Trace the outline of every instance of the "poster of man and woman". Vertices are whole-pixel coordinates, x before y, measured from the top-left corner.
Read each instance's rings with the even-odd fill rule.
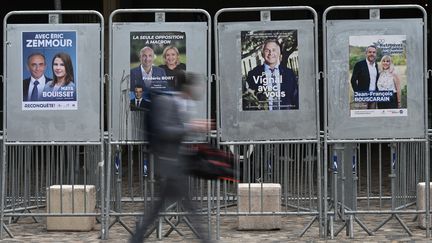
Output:
[[[130,111],[137,111],[144,110],[146,103],[150,98],[150,94],[152,90],[171,91],[177,91],[179,87],[177,77],[180,72],[186,71],[186,36],[185,32],[179,32],[172,31],[168,32],[130,32],[130,86]]]
[[[406,46],[406,35],[364,35],[360,36],[349,36],[349,67],[350,87],[349,91],[350,113],[350,117],[384,117],[407,116],[408,112],[407,95],[407,69]]]
[[[75,31],[46,31],[44,32],[22,32],[22,110],[78,110],[77,89],[77,52],[77,39]]]

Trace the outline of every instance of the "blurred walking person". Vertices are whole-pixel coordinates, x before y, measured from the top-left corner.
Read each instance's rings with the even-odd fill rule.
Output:
[[[153,204],[154,206],[137,226],[135,234],[131,237],[131,242],[143,242],[146,232],[154,221],[167,202],[172,202],[181,201],[184,208],[187,212],[194,212],[191,202],[187,199],[188,185],[187,162],[182,152],[186,150],[181,143],[189,132],[207,132],[210,128],[208,120],[191,120],[187,104],[189,102],[200,99],[205,90],[204,85],[197,74],[188,72],[181,72],[178,76],[180,87],[180,92],[152,91],[149,117],[147,120],[148,124],[150,149],[154,156],[160,180],[160,195],[161,201]],[[203,239],[203,231],[199,225],[195,223],[195,228]]]

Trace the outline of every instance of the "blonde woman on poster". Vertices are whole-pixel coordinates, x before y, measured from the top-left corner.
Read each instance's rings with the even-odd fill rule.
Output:
[[[180,62],[180,54],[177,48],[171,45],[164,48],[162,55],[164,60],[164,65],[160,65],[159,67],[163,68],[168,76],[175,75],[177,70],[186,70],[186,64]]]
[[[179,71],[185,71],[186,69],[186,64],[180,62],[180,55],[179,50],[174,46],[170,45],[166,47],[165,47],[163,51],[162,56],[165,64],[158,66],[164,69],[168,77],[169,76],[173,76],[174,78],[173,85],[176,90],[178,87],[177,80],[177,76]]]
[[[388,55],[384,55],[381,59],[380,64],[380,71],[379,78],[377,84],[378,91],[392,91],[393,95],[388,102],[378,102],[378,109],[394,109],[401,108],[401,95],[400,78],[396,71],[392,62],[392,58]]]

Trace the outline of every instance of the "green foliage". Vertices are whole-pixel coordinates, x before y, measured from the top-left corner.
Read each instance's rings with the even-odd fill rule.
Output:
[[[351,71],[357,62],[365,59],[366,57],[365,52],[366,46],[364,47],[354,46],[350,46],[349,61],[349,67]],[[392,62],[395,66],[400,65],[406,65],[406,52],[399,54],[392,54],[391,57],[392,58]],[[385,55],[380,48],[377,49],[377,53],[376,62],[380,63],[381,58]]]
[[[355,64],[365,58],[363,57],[358,55],[356,56],[351,56],[350,54],[349,63],[349,69],[351,70],[353,69]]]
[[[404,55],[403,54],[399,54],[397,55],[392,55],[392,62],[395,66],[400,65],[406,65],[406,59]]]
[[[253,55],[258,55],[261,51],[263,43],[268,39],[271,38],[277,39],[280,43],[281,47],[281,52],[282,58],[281,63],[286,63],[289,57],[293,52],[297,50],[298,45],[297,40],[297,31],[291,31],[270,30],[266,31],[255,31],[257,32],[243,31],[241,33],[241,51],[242,49],[241,58],[243,59],[249,57]]]
[[[401,108],[407,108],[407,85],[404,85],[404,86],[401,91]]]
[[[349,69],[352,70],[355,64],[360,61],[364,59],[365,59],[364,48],[360,47],[358,47],[350,46],[349,58]]]

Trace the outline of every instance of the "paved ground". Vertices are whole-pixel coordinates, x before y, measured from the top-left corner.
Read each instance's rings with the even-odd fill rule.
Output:
[[[300,233],[312,218],[309,216],[286,216],[282,217],[282,227],[280,230],[264,231],[238,231],[236,217],[230,216],[225,216],[221,218],[221,234],[220,239],[214,242],[246,242],[250,243],[255,242],[432,242],[432,240],[425,237],[425,230],[419,229],[413,215],[404,215],[400,216],[414,234],[411,237],[406,233],[396,219],[392,219],[382,228],[376,232],[374,236],[370,236],[357,224],[354,225],[354,239],[349,239],[346,235],[344,230],[332,240],[331,238],[326,240],[318,238],[318,224],[316,221],[303,237],[299,237]],[[19,219],[18,223],[7,225],[15,237],[12,239],[5,235],[3,242],[125,242],[129,239],[130,235],[119,223],[114,224],[109,233],[109,239],[105,241],[99,240],[100,232],[100,225],[97,224],[95,230],[88,232],[50,232],[46,230],[45,222],[45,218],[40,218],[41,223],[36,223],[29,217]],[[154,233],[148,238],[147,242],[198,242],[185,223],[181,223],[179,227],[184,236],[180,236],[177,232],[173,232],[168,236],[159,241]],[[360,219],[365,223],[368,228],[372,229],[376,227],[389,216],[383,215],[361,215]],[[135,217],[122,217],[123,221],[133,229]],[[335,222],[335,230],[341,228],[343,222]],[[165,223],[163,232],[167,232],[168,227]],[[215,229],[213,221],[213,233]]]
[[[225,216],[221,217],[220,232],[220,239],[214,242],[243,242],[247,243],[264,242],[432,242],[432,238],[426,238],[426,234],[425,230],[419,228],[414,215],[401,215],[402,220],[412,232],[413,236],[409,236],[397,220],[393,218],[372,236],[369,236],[358,224],[354,224],[354,239],[350,239],[346,234],[345,228],[337,235],[332,239],[320,239],[318,229],[318,223],[314,222],[311,228],[307,231],[303,237],[298,236],[313,218],[310,216],[282,216],[282,227],[280,230],[264,231],[237,231],[237,218],[234,216]],[[39,218],[40,222],[36,223],[29,217],[19,219],[18,223],[7,225],[15,237],[11,239],[4,233],[2,242],[127,242],[130,237],[130,233],[123,227],[119,223],[115,223],[109,232],[109,240],[100,240],[100,225],[97,224],[95,230],[88,232],[50,232],[46,230],[45,218]],[[182,222],[179,227],[184,236],[180,236],[177,232],[173,232],[168,236],[159,241],[153,233],[147,240],[147,242],[199,242],[187,226]],[[359,215],[358,217],[370,230],[374,229],[389,216],[387,215],[373,214],[375,215]],[[372,201],[370,205],[363,201],[358,204],[359,209],[380,209]],[[136,212],[140,210],[142,205],[138,206],[124,203],[124,211]],[[135,217],[121,217],[126,225],[133,229],[135,222]],[[372,183],[370,190],[370,196],[377,196],[380,190],[376,183]],[[389,181],[388,177],[384,177],[383,182],[384,186],[383,191],[384,195],[389,195]],[[343,226],[343,222],[337,221],[334,225],[335,232]],[[373,167],[372,172],[372,178],[378,178],[377,169]],[[213,240],[215,235],[215,219],[213,216],[212,225]],[[382,209],[386,209],[390,208],[388,201],[383,203]],[[123,191],[127,194],[129,189],[128,187],[124,186]],[[164,224],[164,234],[168,229],[167,224]],[[365,196],[365,190],[360,192],[360,196]],[[365,188],[364,184],[367,180],[363,179],[361,185]],[[414,210],[416,206],[411,206],[410,210]],[[235,206],[229,209],[235,211]],[[388,171],[382,174],[388,175]],[[362,174],[366,174],[363,170]]]

